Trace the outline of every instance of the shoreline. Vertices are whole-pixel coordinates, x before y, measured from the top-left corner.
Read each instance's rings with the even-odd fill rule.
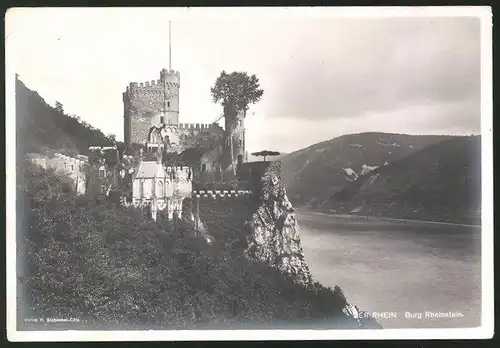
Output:
[[[403,219],[371,216],[348,214],[330,213],[318,211],[311,210],[303,208],[294,208],[296,213],[307,213],[317,215],[321,215],[339,218],[356,220],[375,221],[386,221],[404,223],[428,224],[453,226],[464,227],[481,228],[483,225],[478,225],[459,223],[450,222],[442,221],[418,220],[410,219]]]

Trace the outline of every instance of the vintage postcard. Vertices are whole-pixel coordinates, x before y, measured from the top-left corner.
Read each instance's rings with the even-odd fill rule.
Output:
[[[7,334],[10,341],[86,341],[396,339],[489,338],[493,336],[492,14],[489,7],[254,8],[11,8],[6,12],[7,238]]]

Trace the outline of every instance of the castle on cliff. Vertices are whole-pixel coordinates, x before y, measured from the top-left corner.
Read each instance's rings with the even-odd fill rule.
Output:
[[[139,159],[139,164],[129,167],[130,177],[128,186],[130,190],[129,203],[135,206],[149,206],[155,219],[158,210],[167,210],[170,219],[174,213],[179,216],[182,210],[182,200],[191,196],[193,191],[193,179],[202,177],[202,174],[214,174],[211,179],[223,177],[222,173],[233,171],[243,163],[246,156],[245,145],[244,113],[228,107],[224,108],[222,117],[226,120],[224,129],[215,122],[208,124],[180,123],[179,113],[180,73],[171,69],[161,69],[159,79],[140,83],[131,82],[123,94],[124,112],[124,131],[125,157],[130,156]],[[181,158],[189,152],[189,163],[167,163],[165,157]]]
[[[213,172],[224,171],[230,169],[238,163],[242,163],[246,157],[245,144],[244,113],[225,108],[222,115],[225,119],[225,128],[220,127],[217,123],[181,123],[179,115],[180,73],[173,70],[161,69],[159,79],[140,83],[134,82],[130,83],[123,94],[124,112],[124,141],[127,153],[131,153],[134,149],[141,148],[147,153],[154,153],[159,152],[181,154],[189,149],[196,149],[201,156],[194,170]]]

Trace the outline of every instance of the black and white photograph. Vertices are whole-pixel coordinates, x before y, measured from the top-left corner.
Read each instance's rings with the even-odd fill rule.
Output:
[[[489,338],[493,337],[493,250],[492,17],[490,7],[441,7],[139,8],[25,8],[10,8],[5,15],[6,70],[7,284],[7,332],[9,341],[54,341],[259,340]]]

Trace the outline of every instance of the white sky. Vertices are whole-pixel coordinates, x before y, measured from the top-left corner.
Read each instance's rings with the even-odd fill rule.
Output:
[[[180,122],[210,123],[221,113],[221,107],[211,102],[210,88],[221,71],[244,71],[258,76],[264,92],[263,100],[251,108],[247,120],[247,149],[251,151],[266,149],[288,152],[344,134],[374,131],[420,134],[463,134],[480,133],[480,21],[474,17],[363,19],[281,17],[277,19],[263,16],[239,17],[204,15],[175,15],[170,9],[43,8],[10,10],[6,16],[6,43],[9,53],[15,54],[16,70],[25,84],[38,92],[51,106],[57,100],[63,103],[66,112],[77,115],[107,134],[112,133],[123,140],[123,109],[122,94],[129,82],[140,82],[159,79],[159,70],[168,66],[168,20],[172,18],[172,68],[181,71]]]

